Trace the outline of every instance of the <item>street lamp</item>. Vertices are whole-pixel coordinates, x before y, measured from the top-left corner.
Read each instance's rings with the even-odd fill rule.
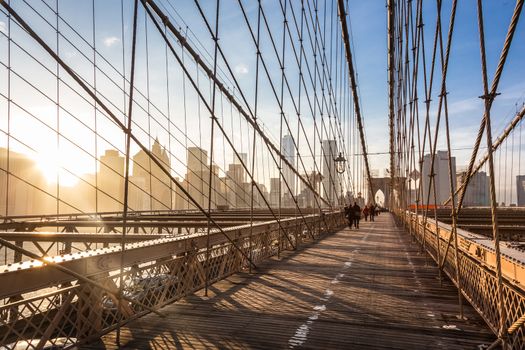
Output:
[[[346,160],[343,156],[341,152],[340,152],[337,158],[334,159],[335,164],[337,173],[341,174],[345,172],[345,166]],[[340,202],[341,200],[341,205],[344,205],[343,189],[342,182],[340,182],[341,191]]]
[[[336,167],[336,171],[340,174],[344,173],[345,171],[345,166],[346,160],[343,156],[341,152],[340,152],[337,158],[334,159],[334,160]]]

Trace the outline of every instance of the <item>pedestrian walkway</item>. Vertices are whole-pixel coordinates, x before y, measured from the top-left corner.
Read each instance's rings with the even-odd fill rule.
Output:
[[[256,272],[237,274],[212,286],[207,298],[200,292],[162,309],[167,318],[151,314],[122,328],[121,342],[122,348],[139,349],[182,349],[219,348],[266,349],[479,349],[496,339],[472,307],[465,306],[466,320],[458,320],[457,291],[450,281],[444,280],[440,286],[436,267],[432,261],[419,252],[419,248],[401,228],[397,228],[391,215],[383,212],[374,222],[361,222],[360,230],[344,229],[296,252],[290,252],[279,260],[275,258],[260,265]],[[115,332],[88,348],[116,349]]]

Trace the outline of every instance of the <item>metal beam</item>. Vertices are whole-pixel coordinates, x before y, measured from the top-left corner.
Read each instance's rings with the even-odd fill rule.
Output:
[[[51,262],[83,276],[90,277],[107,273],[120,269],[121,265],[121,255],[123,255],[122,266],[126,267],[182,254],[192,251],[206,248],[206,233],[198,233],[177,237],[157,239],[141,242],[127,244],[123,253],[120,246],[92,250],[60,256],[46,258]],[[40,262],[34,260],[7,265],[0,273],[0,297],[3,298],[76,280],[75,276],[57,269],[52,266],[43,266]],[[233,241],[238,241],[249,237],[251,229],[253,235],[279,229],[275,220],[251,225],[245,225],[223,229],[222,232],[216,229],[210,231],[210,246],[220,245]],[[302,224],[294,218],[281,220],[281,225],[287,229]],[[310,215],[305,218],[311,223],[319,221],[319,215]]]

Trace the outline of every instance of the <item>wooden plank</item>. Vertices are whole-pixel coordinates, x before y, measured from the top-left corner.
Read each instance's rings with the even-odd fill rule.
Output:
[[[396,228],[390,214],[381,214],[374,223],[363,222],[360,230],[345,229],[301,251],[284,253],[280,261],[274,259],[262,264],[254,274],[237,274],[210,287],[208,298],[199,292],[163,309],[167,317],[162,319],[152,313],[122,328],[121,347],[138,349],[225,348],[272,348],[352,349],[361,348],[386,349],[473,349],[482,344],[489,344],[496,338],[471,306],[465,305],[466,320],[458,320],[457,292],[450,281],[444,279],[441,286],[437,276],[437,269],[430,258],[419,253],[419,249],[401,229]],[[117,349],[115,334],[111,332],[98,342],[82,347],[88,349]]]

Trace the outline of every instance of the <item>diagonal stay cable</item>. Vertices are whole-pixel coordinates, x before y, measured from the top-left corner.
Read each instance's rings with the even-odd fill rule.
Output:
[[[499,60],[489,93],[490,96],[496,96],[498,86],[506,61],[521,12],[525,1],[523,0],[517,0],[507,33]],[[484,112],[474,147],[469,164],[468,169],[461,182],[465,184],[462,188],[458,202],[458,215],[461,210],[467,187],[474,173],[473,172],[474,165],[480,145],[483,134],[486,126],[487,112],[489,113],[494,99],[490,99],[488,105],[488,110]]]
[[[264,58],[259,48],[258,43],[255,36],[254,31],[248,20],[246,10],[242,4],[241,0],[238,1],[241,10],[243,14],[244,19],[249,31],[253,42],[256,46],[258,54],[258,58],[266,75],[272,91],[274,97],[278,105],[281,112],[284,113],[283,106],[280,101],[275,84],[272,80],[269,71],[268,67]],[[281,60],[276,50],[275,42],[272,35],[271,36],[271,32],[267,27],[272,44],[274,50],[277,56],[280,65],[282,66]],[[304,216],[298,204],[296,197],[292,195],[296,208],[299,212],[299,213],[304,219]],[[286,117],[283,118],[283,119],[291,136],[292,134],[290,126]],[[303,160],[300,155],[298,158],[302,166],[304,171],[306,172],[306,168],[304,164]],[[289,193],[293,193],[293,189],[290,189],[289,185],[286,180],[286,176],[284,176],[285,182],[284,182],[288,189]],[[292,137],[294,148],[298,151],[297,143],[294,137]],[[262,15],[262,6],[259,0],[259,8]],[[285,82],[287,82],[286,75],[284,75]],[[296,105],[295,107],[296,113],[298,112]],[[332,185],[334,185],[334,181],[331,181]],[[317,201],[319,208],[321,207]],[[290,94],[291,96],[291,90],[289,90]]]
[[[18,14],[11,6],[2,0],[0,2],[0,3],[23,27],[32,38],[40,44],[45,51],[57,61],[60,65],[80,86],[89,95],[97,102],[100,106],[114,121],[122,130],[124,132],[128,131],[126,127],[103,102],[103,101],[88,88],[81,79],[43,40]],[[163,163],[154,156],[148,148],[144,146],[140,140],[130,131],[130,137],[148,156],[159,168],[163,172],[173,181],[182,192],[182,193],[188,197],[201,213],[203,213],[211,222],[246,259],[255,267],[255,265],[246,254],[226,233],[222,228],[207,212],[170,173],[165,167]]]
[[[515,116],[500,135],[498,137],[492,146],[493,153],[498,149],[512,132],[524,118],[525,116],[525,105]],[[471,177],[479,171],[487,161],[489,156],[487,151],[484,155],[478,162],[475,168],[473,168]],[[455,197],[467,184],[463,183],[455,190]],[[451,201],[452,197],[450,197],[442,204],[446,205]]]
[[[200,14],[204,21],[209,31],[213,36],[213,32],[198,0],[195,0],[195,3],[198,9]],[[314,238],[311,230],[306,220],[304,215],[298,206],[298,203],[295,196],[293,196],[295,205],[299,211],[302,218],[309,230],[311,237]],[[275,157],[271,150],[269,149],[272,159],[277,166],[279,170],[280,175],[282,175],[283,170],[279,162]],[[292,190],[285,176],[282,178],[284,183],[290,194]],[[278,220],[278,218],[272,209],[269,203],[265,201],[267,205],[275,219]],[[229,65],[224,55],[222,55],[223,62],[225,62],[229,70]],[[256,121],[256,113],[251,115],[254,120],[254,123],[258,125]],[[251,170],[245,169],[249,174],[253,174],[253,169]],[[218,52],[222,52],[219,44],[217,44]],[[244,99],[244,95],[240,89],[240,86],[238,86],[240,91]],[[262,12],[262,7],[259,6],[261,14]],[[260,56],[258,55],[258,61]],[[237,80],[234,78],[235,82]]]
[[[150,6],[166,25],[171,32],[192,57],[205,72],[209,78],[213,80],[217,86],[221,91],[235,107],[240,113],[257,132],[264,141],[282,160],[307,187],[326,204],[329,204],[325,199],[321,197],[317,191],[297,170],[286,158],[273,143],[268,137],[257,123],[254,123],[253,119],[237,101],[233,95],[221,81],[215,76],[213,76],[213,72],[205,63],[198,54],[189,44],[185,38],[173,25],[164,13],[160,9],[153,0],[143,0],[143,2]],[[220,48],[218,53],[221,53]]]
[[[206,101],[202,93],[189,73],[186,67],[182,63],[181,59],[174,48],[169,41],[166,35],[159,25],[150,9],[146,6],[145,1],[147,0],[141,0],[148,14],[157,28],[160,34],[165,41],[186,75],[208,111],[211,115],[215,117],[215,114],[210,106]],[[249,176],[255,188],[256,188],[273,215],[275,217],[280,228],[283,229],[281,222],[277,218],[271,207],[259,186],[255,181],[252,173],[238,152],[230,138],[217,118],[215,120],[215,124],[219,129],[225,138],[241,165]],[[209,215],[206,216],[216,225]],[[294,246],[289,239],[289,243]]]

